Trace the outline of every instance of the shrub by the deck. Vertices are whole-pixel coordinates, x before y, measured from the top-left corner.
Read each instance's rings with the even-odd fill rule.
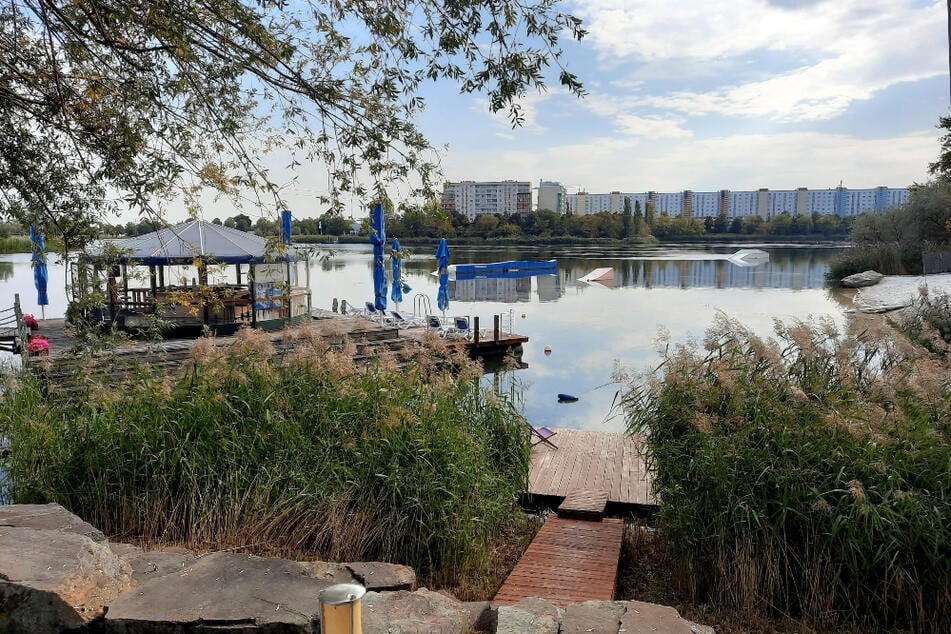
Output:
[[[678,564],[677,577],[692,599],[727,607],[794,616],[821,628],[848,624],[862,628],[909,627],[919,631],[951,631],[951,522],[951,369],[947,357],[927,352],[901,335],[870,322],[853,336],[840,336],[830,324],[777,326],[778,341],[762,341],[733,321],[723,318],[708,334],[703,348],[697,345],[670,349],[664,358],[662,377],[634,384],[626,398],[631,430],[649,434],[650,461],[656,466],[655,491],[661,501],[658,521]],[[930,344],[948,347],[939,336]]]
[[[47,396],[28,380],[9,387],[0,410],[4,428],[17,446],[10,463],[12,498],[17,502],[58,502],[111,535],[134,535],[150,540],[213,547],[248,545],[270,552],[344,560],[385,560],[413,565],[427,581],[449,583],[481,562],[487,545],[510,514],[527,475],[529,447],[517,410],[480,387],[478,370],[459,359],[453,373],[421,357],[400,371],[386,358],[365,371],[352,365],[352,351],[332,352],[320,340],[299,343],[296,357],[277,359],[266,340],[254,332],[244,332],[228,354],[218,354],[211,345],[198,348],[195,363],[183,379],[154,378],[145,373],[115,390],[98,386],[75,397]]]

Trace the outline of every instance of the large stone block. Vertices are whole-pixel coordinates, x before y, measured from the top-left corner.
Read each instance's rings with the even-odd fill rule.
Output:
[[[884,276],[880,273],[873,270],[868,270],[863,272],[854,274],[843,278],[840,282],[840,286],[847,288],[859,288],[871,286],[879,283]]]
[[[0,526],[7,526],[38,529],[55,530],[83,535],[97,542],[103,542],[107,540],[99,530],[64,508],[58,504],[53,503],[41,505],[35,504],[0,505]]]
[[[203,626],[219,628],[225,631],[318,632],[319,601],[318,592],[333,583],[352,582],[350,572],[341,564],[330,564],[326,566],[223,552],[216,552],[196,559],[179,570],[143,581],[134,591],[127,593],[112,603],[104,620],[104,631],[117,633],[184,632]]]
[[[385,591],[412,590],[416,580],[415,572],[412,568],[396,564],[373,562],[356,562],[346,564],[357,582],[363,585],[369,590],[380,592]]]
[[[362,612],[363,634],[427,634],[435,631],[441,634],[464,634],[471,631],[482,616],[482,611],[489,608],[487,604],[474,604],[464,603],[440,593],[429,591],[424,588],[413,592],[401,591],[384,593],[368,592],[364,597],[362,603]]]
[[[496,634],[559,634],[559,625],[564,614],[563,610],[543,599],[535,598],[526,598],[511,606],[499,606],[498,610]]]
[[[715,634],[713,628],[697,624],[686,620],[681,617],[677,610],[672,607],[637,601],[629,601],[625,613],[621,620],[621,629],[627,634]]]
[[[583,603],[571,605],[566,608],[561,628],[562,634],[618,634],[626,606],[625,602],[609,601],[588,601]]]
[[[112,552],[106,543],[97,542],[84,535],[57,529],[38,529],[6,526],[0,528],[0,585],[0,632],[56,632],[79,627],[103,613],[104,607],[132,586],[131,569]]]

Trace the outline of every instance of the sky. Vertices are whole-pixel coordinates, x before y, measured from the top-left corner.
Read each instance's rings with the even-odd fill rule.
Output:
[[[569,192],[657,192],[811,188],[905,187],[928,179],[927,165],[939,155],[937,119],[949,112],[947,5],[944,1],[902,0],[616,0],[564,0],[563,9],[581,18],[589,33],[580,43],[565,40],[565,66],[582,80],[588,94],[580,100],[550,81],[547,92],[527,94],[521,101],[527,121],[513,130],[506,113],[491,114],[484,95],[463,95],[450,80],[426,85],[421,94],[428,106],[417,122],[434,146],[441,149],[440,163],[446,180],[548,180],[561,182]],[[326,173],[318,166],[304,164],[281,193],[297,217],[312,217],[322,213],[314,198],[326,190]],[[222,198],[204,210],[208,218],[238,213]],[[391,197],[400,203],[413,188],[407,185],[390,188]],[[349,215],[363,218],[367,212],[351,201]]]
[[[435,145],[449,145],[441,160],[446,180],[549,180],[561,182],[570,192],[731,190],[850,187],[904,187],[927,179],[927,164],[938,155],[937,117],[949,113],[947,3],[906,0],[639,0],[567,0],[564,8],[582,19],[589,33],[580,44],[566,43],[566,66],[584,82],[588,95],[580,100],[557,88],[522,99],[527,123],[515,130],[504,115],[490,115],[484,98],[460,95],[447,83],[427,88],[428,111],[419,119],[422,129]]]

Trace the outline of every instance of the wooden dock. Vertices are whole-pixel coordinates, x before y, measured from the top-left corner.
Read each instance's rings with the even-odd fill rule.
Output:
[[[614,597],[624,526],[623,519],[605,519],[598,522],[551,517],[545,523],[495,597],[493,602],[500,605],[512,605],[526,597],[540,597],[562,608],[572,604],[592,600],[611,601]]]
[[[571,429],[557,429],[557,434],[551,438],[557,449],[543,443],[536,444],[532,450],[528,489],[528,495],[552,498],[565,498],[573,491],[606,492],[608,504],[615,505],[655,506],[656,502],[651,492],[651,476],[645,465],[643,454],[643,439],[622,434]]]

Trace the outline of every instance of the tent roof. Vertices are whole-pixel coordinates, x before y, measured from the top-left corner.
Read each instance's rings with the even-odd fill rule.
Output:
[[[199,256],[213,263],[258,263],[304,259],[303,255],[289,245],[285,247],[284,253],[277,253],[273,242],[251,233],[199,220],[191,220],[140,236],[109,241],[123,253],[118,262],[123,263],[131,262],[146,265],[188,264]]]

